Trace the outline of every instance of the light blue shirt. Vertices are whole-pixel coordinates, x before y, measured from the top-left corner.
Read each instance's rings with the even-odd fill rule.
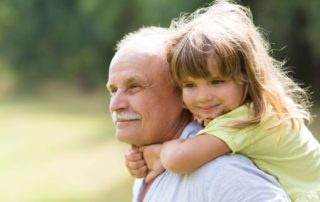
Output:
[[[144,202],[238,202],[271,202],[290,201],[287,195],[274,177],[267,174],[260,170],[247,158],[243,156],[234,154],[236,155],[225,155],[218,158],[207,163],[194,172],[187,174],[178,174],[167,171],[164,172],[155,179],[144,198]],[[182,133],[181,138],[189,138],[195,135],[202,127],[195,122],[190,122]],[[134,185],[133,198],[133,202],[138,202],[139,195],[144,186],[144,181],[141,179],[136,179]]]

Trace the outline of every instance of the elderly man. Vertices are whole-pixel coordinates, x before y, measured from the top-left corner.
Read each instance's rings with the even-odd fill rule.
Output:
[[[188,138],[196,134],[202,127],[192,120],[190,113],[184,109],[180,93],[177,87],[170,78],[168,65],[165,57],[164,44],[169,33],[167,29],[151,27],[141,29],[137,32],[128,35],[118,44],[117,51],[110,64],[107,87],[111,95],[110,108],[116,128],[116,135],[119,141],[140,147],[146,145],[162,143],[177,137]],[[166,171],[147,184],[141,179],[135,180],[133,201],[197,202],[228,201],[289,201],[286,194],[276,180],[271,176],[257,169],[248,158],[238,155],[226,155],[209,162],[194,172],[187,174],[178,174]]]

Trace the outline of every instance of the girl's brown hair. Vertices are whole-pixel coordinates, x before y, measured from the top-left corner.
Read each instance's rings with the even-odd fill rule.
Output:
[[[252,15],[249,9],[239,5],[238,5],[225,0],[221,1],[217,1],[209,7],[199,9],[191,15],[183,16],[172,22],[171,29],[176,33],[167,44],[167,59],[170,65],[171,77],[181,86],[181,82],[188,76],[196,78],[208,78],[213,67],[217,69],[219,74],[223,77],[229,78],[245,86],[247,90],[246,99],[247,103],[252,103],[253,111],[252,115],[248,120],[244,120],[233,124],[234,127],[242,128],[260,122],[268,106],[271,105],[279,117],[279,123],[288,118],[293,121],[312,120],[308,108],[311,104],[307,92],[303,89],[288,76],[287,71],[283,68],[284,63],[276,60],[269,54],[270,50],[269,44],[263,37],[260,30],[252,23]],[[209,65],[209,61],[214,61],[215,65]]]

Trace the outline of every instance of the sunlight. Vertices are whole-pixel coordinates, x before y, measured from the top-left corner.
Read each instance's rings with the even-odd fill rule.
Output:
[[[114,189],[119,183],[130,179],[129,175],[124,165],[124,153],[127,148],[127,146],[116,141],[113,135],[114,130],[109,116],[103,113],[98,114],[83,112],[73,113],[53,110],[49,107],[41,107],[37,108],[32,105],[18,102],[14,104],[4,103],[0,104],[0,119],[2,120],[0,124],[0,164],[1,168],[0,177],[0,201],[12,202],[21,201],[67,201],[71,199],[74,201],[91,201]],[[124,194],[119,192],[126,200],[130,197],[130,193]]]

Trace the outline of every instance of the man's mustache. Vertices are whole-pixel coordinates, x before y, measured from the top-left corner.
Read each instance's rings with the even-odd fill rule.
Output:
[[[125,121],[140,120],[142,119],[142,116],[139,114],[135,112],[113,112],[112,114],[112,118],[113,122],[121,121]]]

